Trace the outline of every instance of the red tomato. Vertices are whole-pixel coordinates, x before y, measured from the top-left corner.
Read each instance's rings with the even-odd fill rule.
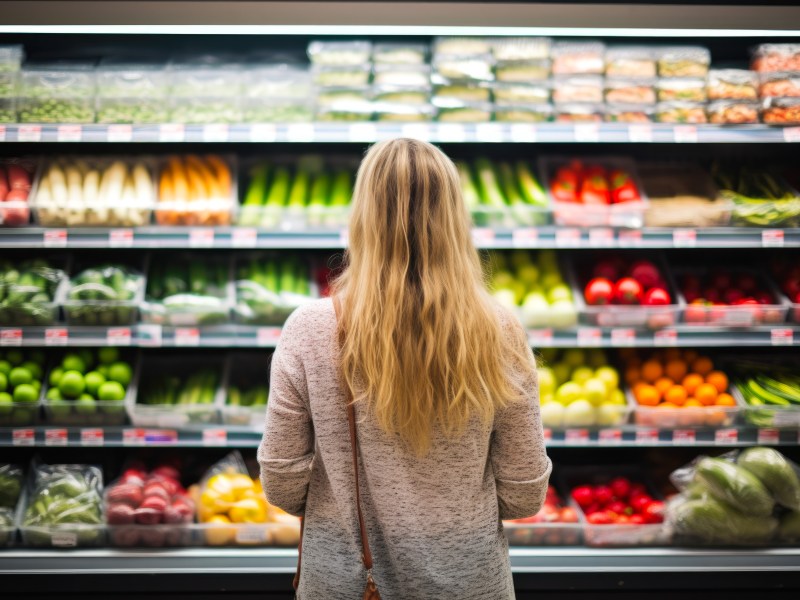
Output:
[[[617,477],[611,481],[610,486],[615,497],[621,500],[627,500],[631,491],[631,481],[624,477]]]
[[[618,515],[625,515],[630,508],[625,502],[618,500],[608,503],[607,510],[608,510],[617,514]]]
[[[686,307],[684,315],[685,321],[688,323],[703,323],[706,319],[706,310],[705,303],[702,301],[696,301]]]
[[[642,201],[635,184],[630,176],[627,172],[619,170],[613,170],[610,174],[612,193],[612,200],[614,203],[629,202],[635,202]]]
[[[732,280],[730,273],[723,271],[719,271],[712,276],[711,284],[718,289],[721,290],[725,289],[731,286]]]
[[[643,290],[642,286],[637,280],[630,277],[619,279],[616,284],[614,290],[614,298],[619,304],[629,305],[640,304],[643,296]]]
[[[633,498],[630,503],[632,507],[636,513],[643,514],[651,503],[652,499],[646,494],[642,494]]]
[[[634,514],[629,517],[630,524],[634,525],[641,525],[645,524],[645,520],[643,516],[639,514]]]
[[[620,515],[616,518],[615,523],[621,525],[626,525],[631,524],[630,517],[624,514],[623,514],[621,515]]]
[[[594,488],[594,495],[596,502],[602,506],[606,506],[613,501],[613,493],[610,487],[605,485],[599,485]]]
[[[647,489],[645,485],[640,483],[631,483],[630,496],[632,498],[637,496],[648,495]]]
[[[580,486],[573,489],[571,494],[574,501],[582,508],[586,508],[592,505],[595,501],[595,495],[591,486],[586,485],[584,486]]]
[[[654,287],[647,292],[644,297],[643,304],[649,306],[654,306],[669,305],[671,302],[671,298],[669,294],[664,288]]]
[[[611,515],[604,511],[602,511],[587,516],[587,520],[590,524],[595,525],[604,525],[611,524],[613,521]]]
[[[645,260],[639,260],[632,265],[628,275],[636,280],[646,289],[656,286],[660,278],[661,278],[659,270],[656,265],[649,261]]]
[[[723,298],[726,303],[731,304],[735,304],[744,299],[745,297],[744,293],[740,290],[734,288],[730,288],[725,290],[723,294]]]
[[[577,513],[574,509],[569,507],[564,507],[566,508],[561,509],[561,513],[560,518],[561,522],[568,523],[578,523],[578,517]]]
[[[663,518],[664,506],[663,502],[657,501],[651,501],[646,508],[643,515],[642,515],[647,523],[659,523],[663,522]]]
[[[584,296],[588,305],[606,305],[612,302],[614,295],[614,287],[610,280],[602,278],[594,278],[588,282],[584,291]]]

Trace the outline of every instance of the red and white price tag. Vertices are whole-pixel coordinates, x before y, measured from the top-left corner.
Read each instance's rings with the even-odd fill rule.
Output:
[[[50,536],[51,545],[55,547],[68,548],[76,547],[78,541],[77,532],[73,531],[53,531]]]
[[[556,246],[560,248],[571,248],[580,247],[581,243],[581,233],[579,229],[569,228],[562,228],[556,230],[555,238]]]
[[[130,346],[132,341],[131,327],[112,327],[107,330],[107,345],[112,346]]]
[[[491,246],[495,240],[495,234],[494,230],[490,228],[477,227],[472,229],[472,233],[473,243],[480,248]]]
[[[630,124],[628,127],[628,138],[630,142],[637,143],[649,143],[653,142],[653,132],[652,127],[648,124]]]
[[[215,239],[215,234],[213,229],[209,228],[195,228],[190,231],[189,236],[189,246],[194,248],[201,247],[213,247]]]
[[[203,126],[202,135],[202,139],[204,143],[225,142],[229,141],[229,126],[226,124],[219,123],[221,124],[208,124]]]
[[[56,142],[80,142],[82,139],[83,129],[81,125],[58,125],[56,133]]]
[[[599,142],[600,134],[600,129],[599,124],[593,123],[579,123],[574,125],[574,140],[577,142],[583,142],[590,143]]]
[[[365,122],[363,123],[353,123],[348,128],[348,135],[349,141],[356,142],[372,142],[376,140],[378,136],[376,127],[373,123]]]
[[[715,445],[727,445],[736,444],[738,441],[738,430],[731,428],[724,429],[719,429],[715,431]]]
[[[659,439],[659,433],[657,429],[648,428],[648,429],[636,429],[635,441],[637,445],[652,445],[658,443]]]
[[[800,127],[784,127],[783,130],[783,137],[785,142],[791,143],[795,143],[800,142]]]
[[[47,328],[45,331],[45,346],[66,346],[68,343],[68,329],[64,328]]]
[[[477,123],[475,130],[475,137],[478,142],[493,143],[498,143],[503,141],[503,131],[501,125],[498,123]]]
[[[22,329],[3,329],[0,333],[0,346],[21,346],[23,339],[23,333]]]
[[[0,125],[0,142],[5,142],[6,140],[7,133],[7,129],[5,125]]]
[[[162,344],[162,326],[157,324],[141,324],[137,326],[137,338],[140,346],[147,347],[160,347]]]
[[[185,139],[185,127],[183,124],[169,123],[159,125],[159,129],[158,142],[183,142]]]
[[[779,430],[771,428],[758,429],[757,440],[758,445],[777,445],[779,442]]]
[[[274,347],[279,341],[282,329],[279,327],[259,327],[257,330],[256,337],[257,345],[263,347]]]
[[[602,331],[598,328],[594,328],[580,327],[577,332],[577,345],[580,347],[597,347],[602,345]]]
[[[515,248],[536,248],[538,245],[538,230],[535,228],[519,228],[512,231],[512,246]]]
[[[131,125],[121,124],[117,125],[107,125],[107,142],[116,142],[125,143],[133,141],[133,129]]]
[[[313,124],[303,123],[294,123],[288,125],[286,131],[286,137],[288,142],[313,142],[315,139],[315,130]]]
[[[772,248],[775,247],[784,247],[785,243],[784,232],[782,229],[767,229],[762,231],[762,247]]]
[[[618,243],[620,247],[637,247],[642,245],[642,232],[639,230],[630,230],[626,229],[618,231]]]
[[[589,231],[589,238],[591,246],[596,247],[609,247],[613,246],[615,241],[614,236],[614,230],[607,228],[594,228]]]
[[[624,329],[612,329],[610,333],[611,346],[624,347],[629,347],[635,345],[635,330],[626,328]]]
[[[588,444],[589,440],[589,431],[586,429],[567,429],[565,432],[565,442],[569,444]]]
[[[235,534],[235,543],[242,546],[251,545],[262,545],[269,539],[268,528],[269,526],[265,524],[254,524],[250,525],[244,524],[236,525]]]
[[[12,446],[25,446],[29,447],[35,445],[35,434],[33,429],[24,428],[26,429],[14,429],[12,432]]]
[[[552,433],[552,429],[548,428],[544,428],[546,429],[543,429],[543,437],[546,442],[548,441],[552,441],[553,434]]]
[[[62,248],[67,246],[68,236],[66,229],[46,229],[43,234],[43,243],[44,247],[53,248]]]
[[[17,141],[22,142],[40,142],[42,135],[42,129],[40,125],[20,125],[17,130]]]
[[[672,441],[674,445],[692,445],[696,443],[696,431],[689,429],[677,429],[673,431],[672,437]]]
[[[231,246],[238,248],[252,248],[257,246],[257,230],[254,228],[236,228],[232,230],[231,237]]]
[[[698,143],[698,130],[696,126],[692,125],[676,125],[673,130],[674,141],[677,143]]]
[[[134,233],[133,229],[127,228],[122,228],[120,229],[113,229],[109,231],[109,246],[113,248],[129,248],[133,246],[134,238]]]
[[[144,431],[141,429],[124,429],[122,433],[122,440],[123,446],[136,446],[144,444]]]
[[[45,429],[45,438],[44,442],[45,446],[66,446],[68,440],[67,429]]]
[[[598,433],[598,443],[601,445],[617,445],[621,444],[622,440],[622,431],[619,429],[601,429]]]
[[[677,330],[669,328],[654,331],[654,346],[676,346],[678,342],[678,337]]]
[[[445,142],[462,143],[466,141],[466,131],[464,125],[457,123],[442,123],[438,125],[438,141]]]
[[[770,342],[772,346],[790,346],[794,344],[793,335],[793,330],[786,328],[771,329]]]
[[[200,338],[200,332],[198,328],[176,328],[174,331],[174,345],[177,347],[194,347],[199,346]]]
[[[549,347],[553,347],[553,330],[548,328],[546,329],[532,329],[528,330],[528,337],[530,345],[537,348]]]
[[[95,428],[87,428],[80,431],[81,437],[81,445],[86,446],[95,447],[104,445],[104,433],[103,429]]]
[[[340,239],[340,244],[342,248],[347,248],[349,244],[349,229],[345,228],[340,231],[339,237]]]
[[[430,127],[426,124],[412,123],[403,125],[401,129],[402,135],[404,137],[426,141],[428,141],[431,137]]]
[[[530,124],[512,124],[510,128],[510,138],[512,142],[519,143],[535,143],[537,140],[537,130],[535,126]]]
[[[203,431],[202,442],[203,446],[227,446],[227,431],[224,429],[207,429]]]
[[[673,246],[677,248],[691,248],[696,247],[696,230],[692,229],[675,229],[673,232]]]
[[[277,131],[275,125],[271,124],[252,124],[249,129],[249,138],[251,142],[262,143],[268,143],[276,141],[277,137]]]

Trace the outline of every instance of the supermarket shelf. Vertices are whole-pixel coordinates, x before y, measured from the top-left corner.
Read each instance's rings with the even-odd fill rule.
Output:
[[[62,427],[55,425],[31,427],[0,427],[0,447],[189,447],[216,447],[257,448],[261,440],[262,432],[260,428],[216,425],[188,428],[101,427],[89,425],[82,427]],[[743,447],[761,444],[776,446],[797,446],[800,442],[800,429],[760,429],[745,426],[714,429],[709,428],[689,429],[659,429],[627,425],[616,427],[602,428],[544,429],[547,447],[690,447],[695,446],[718,447]]]
[[[400,136],[411,137],[438,143],[779,143],[800,141],[800,127],[781,128],[764,125],[678,125],[662,123],[636,124],[606,123],[573,124],[565,123],[410,123],[406,124],[371,122],[341,123],[318,122],[287,124],[219,124],[195,125],[167,124],[136,125],[64,124],[16,124],[0,125],[0,142],[139,143],[368,143]]]
[[[137,228],[0,228],[0,248],[105,248],[172,249],[199,248],[222,249],[236,248],[295,249],[339,249],[347,246],[346,230],[311,230],[281,231],[244,227],[207,228],[201,227],[153,227]],[[474,228],[473,237],[477,247],[491,249],[536,248],[635,248],[658,249],[681,248],[762,248],[800,247],[800,229],[770,229],[735,227],[705,228],[655,228],[633,229],[609,228],[579,228],[543,226],[526,228]]]
[[[0,346],[27,346],[31,347],[78,346],[191,347],[216,347],[271,348],[276,347],[282,328],[239,325],[224,325],[209,327],[166,327],[148,323],[123,327],[84,327],[57,325],[46,327],[0,327]],[[715,347],[742,346],[760,347],[775,346],[800,346],[800,325],[778,324],[773,326],[732,329],[717,329],[706,327],[679,326],[655,331],[643,329],[621,328],[578,327],[567,329],[528,329],[529,343],[535,348],[605,347]]]

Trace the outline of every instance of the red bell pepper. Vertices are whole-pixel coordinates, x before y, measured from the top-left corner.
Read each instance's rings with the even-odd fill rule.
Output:
[[[612,203],[633,202],[639,202],[641,199],[639,192],[633,180],[627,172],[620,170],[613,170],[610,177],[612,192]]]

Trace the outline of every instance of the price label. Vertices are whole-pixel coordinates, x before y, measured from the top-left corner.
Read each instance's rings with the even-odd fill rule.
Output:
[[[784,328],[779,328],[777,329],[772,329],[770,339],[772,346],[789,346],[793,344],[793,333],[792,329]]]
[[[64,328],[49,328],[45,330],[45,346],[66,346],[68,342],[68,329]]]
[[[22,142],[40,142],[41,138],[42,130],[40,125],[20,125],[17,130],[17,141]]]
[[[677,330],[667,328],[669,329],[662,329],[654,332],[654,346],[676,346],[678,342],[678,337]]]
[[[133,246],[134,237],[134,233],[133,229],[125,228],[120,229],[114,229],[109,232],[109,246],[115,248],[129,248]]]
[[[279,327],[259,327],[257,330],[256,337],[258,346],[267,347],[274,347],[279,341],[282,329]]]
[[[653,140],[653,131],[651,126],[647,124],[632,124],[628,126],[628,137],[630,142],[637,143],[651,143]]]
[[[404,137],[425,141],[429,140],[431,136],[430,127],[425,124],[412,123],[403,125],[401,130],[403,138]]]
[[[528,331],[528,336],[530,345],[538,348],[545,347],[552,347],[553,343],[553,330],[548,328],[549,329],[532,329]]]
[[[109,125],[107,128],[107,142],[113,142],[125,143],[133,141],[133,129],[131,125],[120,124],[122,125]]]
[[[148,347],[160,347],[162,344],[162,329],[161,325],[153,324],[141,324],[137,326],[137,337],[140,345]]]
[[[253,524],[251,525],[240,525],[236,527],[235,534],[235,540],[238,545],[250,545],[263,544],[266,539],[267,533],[267,525],[259,525]]]
[[[215,239],[214,229],[209,228],[197,228],[191,230],[189,234],[189,243],[190,247],[213,247]]]
[[[194,347],[199,346],[200,338],[200,333],[198,328],[176,328],[174,332],[174,345],[177,347]]]
[[[203,431],[202,442],[204,446],[227,446],[227,432],[223,429],[207,429]]]
[[[620,230],[618,234],[618,243],[620,247],[638,247],[642,245],[642,232],[639,230]]]
[[[43,243],[44,247],[55,248],[62,248],[67,246],[68,235],[66,229],[49,229],[44,231],[43,236]]]
[[[513,124],[510,128],[510,137],[512,142],[519,143],[535,143],[537,140],[537,130],[534,125],[526,124]]]
[[[81,439],[81,445],[84,446],[95,447],[104,445],[104,433],[103,429],[93,428],[89,428],[87,429],[81,429],[80,433]]]
[[[315,130],[313,124],[303,123],[296,123],[287,125],[286,135],[288,142],[312,142],[315,138]]]
[[[276,127],[272,124],[252,124],[249,129],[249,138],[251,142],[262,143],[268,143],[276,141],[277,137],[277,132]]]
[[[225,142],[229,141],[229,126],[226,124],[208,124],[203,126],[202,135],[203,142],[209,143],[218,142]]]
[[[182,124],[168,123],[159,125],[159,133],[158,140],[161,142],[183,142],[185,139],[185,126]]]
[[[56,142],[80,142],[82,139],[83,129],[81,125],[58,125],[56,133]]]
[[[589,328],[583,327],[578,329],[577,336],[577,345],[581,347],[597,347],[602,345],[602,331],[598,328]]]
[[[546,442],[548,441],[552,441],[553,434],[552,433],[552,429],[548,428],[544,428],[546,429],[543,429],[543,437]]]
[[[503,142],[503,134],[502,127],[497,123],[480,123],[476,125],[475,134],[477,142],[495,143]]]
[[[107,330],[107,344],[110,346],[130,346],[132,338],[131,332],[131,328],[127,327],[112,327]]]
[[[45,446],[66,446],[68,438],[66,429],[46,429],[45,432],[45,441],[44,439]]]
[[[257,246],[257,230],[254,228],[236,228],[232,230],[231,243],[233,247],[240,248],[252,248]]]
[[[160,445],[161,444],[171,444],[177,442],[178,438],[177,431],[170,429],[148,429],[143,431],[143,442],[146,444]],[[183,422],[183,416],[178,418]]]
[[[696,440],[696,434],[694,430],[689,429],[685,430],[680,429],[673,431],[672,440],[674,445],[691,445],[695,444]]]
[[[0,125],[0,142],[5,142],[6,140],[7,133],[7,129],[5,125]]]
[[[622,431],[619,429],[601,429],[598,433],[598,443],[601,445],[617,445],[621,444],[622,440]]]
[[[767,229],[762,231],[762,246],[770,248],[777,247],[784,247],[784,231],[780,229]]]
[[[611,345],[613,346],[626,347],[633,346],[635,342],[635,331],[632,329],[611,329]]]
[[[678,125],[673,128],[674,141],[677,143],[697,143],[698,139],[698,131],[696,126],[690,125]]]
[[[800,127],[784,127],[783,130],[783,137],[785,142],[791,143],[795,143],[800,142]]]
[[[715,431],[715,444],[720,445],[725,445],[736,444],[738,441],[738,430],[730,428],[720,429]]]
[[[438,125],[438,136],[440,142],[448,142],[461,143],[466,141],[466,131],[464,125],[453,123],[444,123]]]
[[[612,229],[606,228],[594,228],[590,230],[589,235],[590,244],[594,247],[609,247],[614,245],[614,233]]]
[[[123,446],[136,446],[144,444],[144,431],[141,429],[125,429],[122,433],[122,440]]]
[[[345,228],[340,231],[340,244],[343,248],[347,248],[349,244],[349,229]]]
[[[567,429],[565,432],[565,442],[569,444],[587,444],[589,441],[589,431],[586,429]]]
[[[364,123],[354,123],[349,126],[348,131],[349,140],[355,142],[371,142],[377,140],[377,129],[373,123],[366,122]]]
[[[556,246],[562,248],[569,248],[580,247],[581,243],[581,233],[579,229],[565,228],[561,229],[557,229],[555,236]]]
[[[512,231],[512,244],[514,248],[536,248],[538,245],[538,230],[535,228],[519,228]]]
[[[21,346],[23,339],[23,333],[22,329],[3,329],[0,333],[0,346]]]
[[[696,231],[693,229],[675,229],[673,232],[673,246],[677,248],[691,248],[696,247]]]
[[[479,248],[491,246],[495,240],[495,233],[493,229],[487,228],[473,228],[472,233],[473,243]]]
[[[63,531],[55,531],[51,533],[51,542],[52,546],[65,548],[68,547],[77,547],[77,532]]]
[[[26,428],[24,429],[14,429],[12,432],[12,446],[22,446],[29,447],[35,445],[35,437],[34,430]]]
[[[758,444],[762,445],[777,445],[779,442],[779,430],[771,428],[764,428],[758,430],[757,438]]]
[[[581,123],[574,125],[574,138],[576,142],[583,142],[590,143],[599,142],[600,132],[599,125],[594,123]]]
[[[637,445],[653,445],[659,442],[659,438],[658,429],[647,428],[649,429],[637,429],[636,432],[635,441]]]

